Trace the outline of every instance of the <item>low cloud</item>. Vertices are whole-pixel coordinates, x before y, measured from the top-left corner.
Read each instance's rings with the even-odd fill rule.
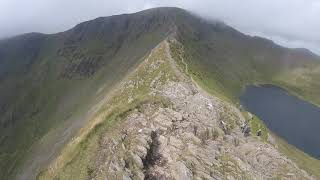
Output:
[[[89,20],[97,17],[125,13],[130,13],[153,7],[166,6],[172,6],[184,8],[190,10],[208,18],[220,19],[228,24],[245,33],[252,35],[257,35],[269,38],[282,45],[290,47],[304,47],[320,54],[320,1],[316,0],[245,0],[241,1],[237,0],[200,0],[196,1],[192,0],[133,0],[67,0],[27,0],[23,1],[17,0],[2,0],[0,3],[0,37],[10,36],[28,32],[34,32],[53,33],[66,30],[83,21]]]

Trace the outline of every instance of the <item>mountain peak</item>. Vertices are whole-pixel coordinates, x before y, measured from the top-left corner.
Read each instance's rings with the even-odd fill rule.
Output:
[[[144,10],[141,11],[136,13],[136,14],[140,14],[145,15],[155,14],[159,15],[160,14],[164,15],[169,16],[175,15],[181,13],[190,14],[190,12],[184,9],[176,7],[157,7],[153,8]]]

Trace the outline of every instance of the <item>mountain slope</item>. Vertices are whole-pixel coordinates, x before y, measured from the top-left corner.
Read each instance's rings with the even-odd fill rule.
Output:
[[[320,57],[308,51],[302,51],[298,49],[290,49],[279,46],[269,40],[257,37],[247,36],[220,22],[215,22],[211,23],[193,16],[189,16],[186,20],[178,23],[178,32],[177,38],[181,43],[183,47],[182,51],[177,53],[184,57],[186,62],[190,67],[191,74],[202,83],[207,90],[214,89],[218,92],[222,92],[233,100],[237,99],[245,85],[256,83],[270,83],[282,86],[290,91],[306,98],[316,104],[320,104],[319,94],[317,91],[320,85],[316,79],[319,77]],[[177,46],[176,49],[182,49]]]
[[[168,41],[164,41],[157,46],[137,69],[130,75],[128,80],[123,82],[119,92],[106,104],[101,112],[93,122],[101,123],[93,129],[87,129],[88,133],[79,133],[78,138],[73,140],[62,152],[58,158],[44,171],[39,175],[38,179],[198,179],[220,179],[228,177],[238,179],[251,179],[282,178],[313,179],[306,172],[298,168],[294,163],[278,152],[274,146],[263,141],[255,136],[246,137],[241,131],[240,125],[244,123],[245,119],[241,113],[231,105],[209,95],[197,87],[191,79],[185,74],[181,70],[172,58]],[[226,123],[225,127],[221,126],[221,122]],[[122,106],[126,104],[126,109]]]
[[[273,83],[289,89],[290,91],[319,104],[319,95],[317,89],[320,85],[317,80],[319,72],[319,57],[305,51],[283,48],[270,41],[260,38],[247,36],[222,23],[206,21],[184,10],[176,8],[156,8],[128,15],[122,15],[100,18],[80,24],[68,31],[51,35],[32,33],[0,41],[0,111],[1,115],[0,120],[0,171],[1,179],[10,179],[17,174],[19,179],[32,179],[40,169],[57,156],[62,148],[76,133],[81,137],[85,137],[86,132],[96,140],[91,143],[85,138],[79,146],[70,146],[78,153],[67,156],[68,163],[83,161],[84,167],[78,168],[87,168],[87,159],[78,159],[74,156],[85,151],[97,150],[95,142],[100,138],[99,132],[107,130],[115,121],[106,121],[100,120],[102,124],[95,126],[95,120],[102,113],[103,117],[112,119],[129,109],[135,108],[144,101],[151,100],[164,105],[166,100],[148,96],[151,87],[145,85],[134,99],[137,92],[130,91],[122,95],[110,104],[117,107],[113,112],[115,116],[106,116],[110,110],[103,108],[121,88],[121,83],[126,82],[129,75],[143,65],[146,57],[152,49],[165,39],[172,38],[178,40],[171,43],[169,48],[176,63],[181,67],[188,66],[188,72],[170,70],[171,65],[166,64],[161,70],[170,75],[166,81],[179,74],[190,74],[192,78],[206,90],[212,93],[235,101],[244,86],[251,83]],[[76,165],[67,167],[61,175],[76,175],[73,168],[77,169]],[[148,74],[142,73],[148,78],[156,78]],[[120,116],[117,120],[126,118]]]
[[[44,144],[54,144],[62,142],[71,137],[74,132],[81,127],[86,118],[87,112],[94,103],[106,92],[124,77],[126,73],[135,67],[146,53],[169,34],[170,30],[165,22],[160,28],[158,22],[162,22],[161,17],[136,14],[101,18],[83,23],[68,31],[54,35],[30,34],[0,41],[0,79],[1,83],[0,90],[0,112],[1,154],[0,169],[1,179],[5,179],[16,170],[23,161],[27,153],[32,151],[31,147],[49,132],[55,134],[53,139],[49,137],[40,141]],[[53,150],[47,148],[51,155]],[[58,132],[50,132],[58,130]]]

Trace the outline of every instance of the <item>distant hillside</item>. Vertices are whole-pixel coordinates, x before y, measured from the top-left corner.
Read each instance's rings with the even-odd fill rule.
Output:
[[[263,38],[247,36],[220,22],[212,23],[198,18],[189,14],[183,17],[182,20],[177,22],[178,31],[177,38],[181,44],[177,49],[182,48],[179,53],[184,57],[192,72],[193,76],[201,82],[207,90],[220,92],[232,99],[236,99],[246,84],[259,83],[270,83],[279,85],[286,88],[290,91],[306,98],[319,105],[320,101],[319,94],[317,90],[320,87],[319,78],[320,57],[307,50],[285,48],[280,46],[269,40]]]
[[[177,8],[155,8],[132,14],[98,18],[94,20],[82,23],[67,31],[51,35],[35,33],[27,34],[0,41],[0,171],[0,179],[12,179],[18,172],[22,172],[22,179],[24,174],[34,176],[41,166],[45,166],[89,119],[93,117],[99,108],[94,109],[104,98],[115,87],[142,62],[152,49],[165,39],[170,38],[176,39],[178,43],[171,43],[171,49],[174,57],[180,64],[185,63],[189,66],[190,73],[197,82],[208,91],[235,101],[246,84],[257,83],[272,83],[283,87],[319,105],[320,101],[319,91],[320,85],[320,58],[312,53],[299,50],[285,48],[263,38],[247,36],[220,22],[209,22],[184,10]],[[182,56],[185,62],[181,62]]]

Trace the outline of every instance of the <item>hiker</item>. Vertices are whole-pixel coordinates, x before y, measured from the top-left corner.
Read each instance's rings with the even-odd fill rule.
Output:
[[[251,128],[249,126],[246,126],[245,130],[244,128],[244,135],[245,137],[249,136],[251,132]]]
[[[244,133],[244,131],[247,127],[248,125],[248,121],[244,123],[241,127],[242,133]]]
[[[261,136],[262,134],[262,130],[260,128],[257,132],[257,136]]]
[[[226,123],[224,121],[220,121],[220,128],[222,128],[222,129],[226,135],[227,132],[227,130]]]

